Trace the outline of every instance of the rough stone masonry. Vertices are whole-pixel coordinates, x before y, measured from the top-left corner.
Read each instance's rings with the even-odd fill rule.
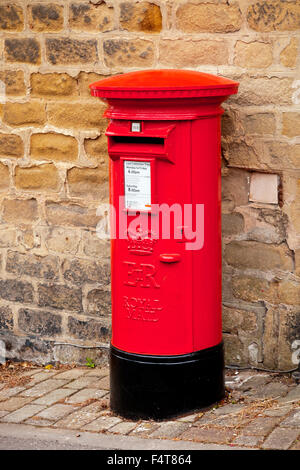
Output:
[[[146,68],[185,68],[222,75],[240,81],[240,92],[226,103],[222,126],[223,264],[223,322],[227,364],[252,365],[285,370],[296,366],[293,362],[300,343],[300,0],[222,0],[84,1],[76,0],[2,1],[0,7],[0,338],[5,341],[8,356],[17,359],[38,361],[82,362],[88,356],[100,361],[105,359],[110,335],[110,304],[109,245],[96,237],[95,230],[100,217],[95,214],[97,206],[108,198],[108,178],[105,130],[107,123],[101,118],[105,105],[89,96],[88,84],[109,75]]]

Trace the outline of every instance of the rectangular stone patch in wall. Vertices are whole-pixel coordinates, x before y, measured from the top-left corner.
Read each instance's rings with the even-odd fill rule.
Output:
[[[278,196],[279,178],[277,174],[252,173],[251,176],[250,188],[249,201],[256,202],[272,204],[278,204]]]

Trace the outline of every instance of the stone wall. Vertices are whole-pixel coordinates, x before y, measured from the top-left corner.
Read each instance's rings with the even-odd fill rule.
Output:
[[[86,347],[107,346],[110,334],[109,246],[94,235],[99,218],[95,208],[108,197],[106,140],[104,134],[103,103],[89,96],[88,84],[112,74],[147,68],[187,68],[221,75],[240,81],[240,93],[226,102],[223,120],[223,268],[224,334],[227,363],[285,369],[292,367],[292,348],[300,338],[300,71],[299,51],[300,31],[300,0],[172,0],[138,1],[102,0],[4,1],[0,3],[0,249],[0,339],[5,339],[8,355],[13,358],[41,361],[59,360],[63,362],[84,360],[86,356],[102,358],[102,350]]]

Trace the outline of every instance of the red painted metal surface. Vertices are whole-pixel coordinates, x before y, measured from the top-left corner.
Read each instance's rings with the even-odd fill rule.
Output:
[[[106,79],[91,85],[91,93],[109,102],[105,115],[111,119],[107,131],[110,160],[110,201],[114,206],[117,214],[127,212],[128,218],[126,237],[113,239],[111,243],[112,285],[112,345],[121,350],[138,354],[164,355],[180,355],[202,350],[219,344],[222,340],[221,317],[221,196],[220,165],[220,117],[222,113],[221,103],[230,95],[237,92],[238,83],[220,77],[188,71],[155,70],[143,72],[135,72]],[[151,205],[140,212],[146,225],[152,223],[152,228],[143,239],[136,238],[136,234],[128,233],[127,228],[136,217],[119,197],[125,194],[125,174],[127,162],[145,162],[151,177]],[[202,226],[204,237],[203,246],[196,250],[186,250],[186,239],[176,239],[176,233],[184,223],[172,223],[171,239],[164,239],[161,214],[155,205],[179,205],[183,212],[185,205],[192,204],[194,217],[197,203],[204,206],[204,219]],[[115,222],[118,235],[120,221],[118,215]],[[137,123],[139,131],[133,131],[132,122]]]

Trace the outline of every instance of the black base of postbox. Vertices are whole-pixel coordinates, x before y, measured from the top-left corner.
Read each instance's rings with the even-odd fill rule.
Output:
[[[213,347],[185,355],[175,356],[158,356],[134,354],[119,350],[111,345],[110,356],[110,377],[111,383],[110,404],[112,411],[120,415],[134,420],[139,419],[148,419],[161,420],[182,415],[205,408],[219,401],[225,396],[224,374],[224,361],[223,342]]]

